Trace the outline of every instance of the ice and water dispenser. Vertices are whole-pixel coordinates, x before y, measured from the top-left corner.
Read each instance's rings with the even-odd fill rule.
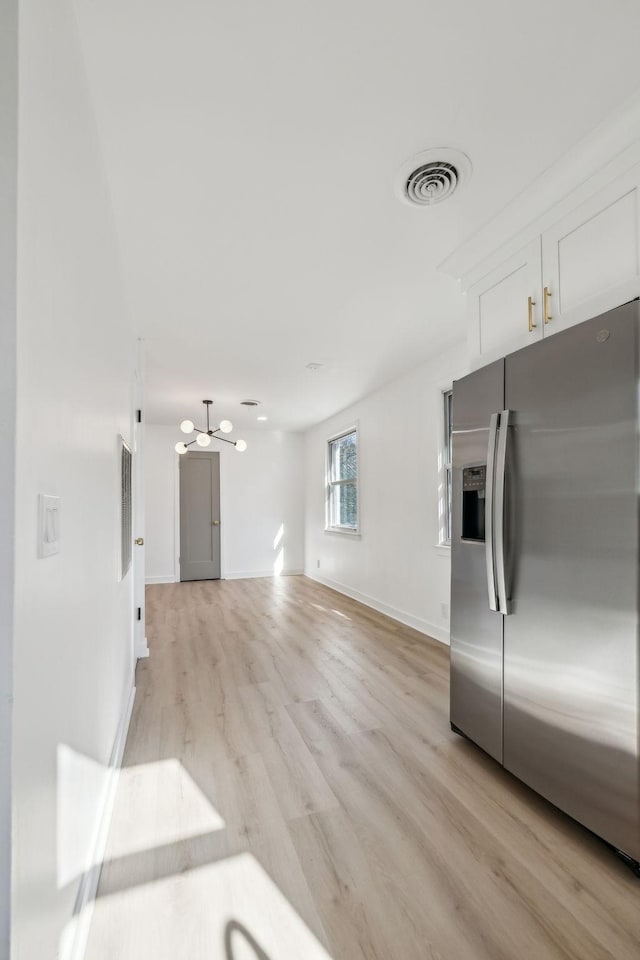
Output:
[[[465,466],[462,472],[462,540],[485,541],[485,500],[486,478],[486,464]]]

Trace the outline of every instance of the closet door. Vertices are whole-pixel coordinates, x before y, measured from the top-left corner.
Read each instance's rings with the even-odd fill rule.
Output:
[[[220,456],[218,452],[201,452],[191,451],[179,457],[180,492],[180,581],[220,579],[221,573],[220,500]]]

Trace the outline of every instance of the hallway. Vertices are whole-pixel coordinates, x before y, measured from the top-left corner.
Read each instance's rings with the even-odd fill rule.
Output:
[[[515,780],[479,751],[450,732],[448,721],[448,648],[304,577],[161,584],[147,588],[149,659],[138,664],[136,700],[87,954],[88,960],[515,960],[632,960],[640,950],[639,884],[605,846]]]

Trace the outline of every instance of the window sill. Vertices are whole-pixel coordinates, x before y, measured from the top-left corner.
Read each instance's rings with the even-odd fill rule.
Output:
[[[449,557],[451,552],[451,543],[438,543],[434,544],[434,548],[440,556],[445,557]]]
[[[358,539],[362,538],[359,530],[354,530],[346,528],[332,527],[325,527],[324,532],[326,534],[336,534],[340,536],[344,536]]]

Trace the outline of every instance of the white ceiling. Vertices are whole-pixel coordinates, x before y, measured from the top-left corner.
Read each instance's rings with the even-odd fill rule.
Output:
[[[218,413],[249,427],[256,419],[237,406],[245,396],[261,400],[271,427],[300,429],[329,415],[463,335],[464,301],[454,280],[437,273],[436,265],[640,86],[637,53],[640,34],[640,4],[635,0],[537,0],[526,5],[507,0],[458,0],[457,4],[416,0],[96,0],[74,0],[111,190],[130,306],[147,349],[147,419],[172,424],[187,416],[198,418],[201,398],[212,397]],[[439,145],[462,148],[473,162],[473,176],[455,196],[440,206],[419,210],[403,205],[394,195],[394,173],[413,153]],[[325,364],[317,374],[305,369],[312,360]]]

